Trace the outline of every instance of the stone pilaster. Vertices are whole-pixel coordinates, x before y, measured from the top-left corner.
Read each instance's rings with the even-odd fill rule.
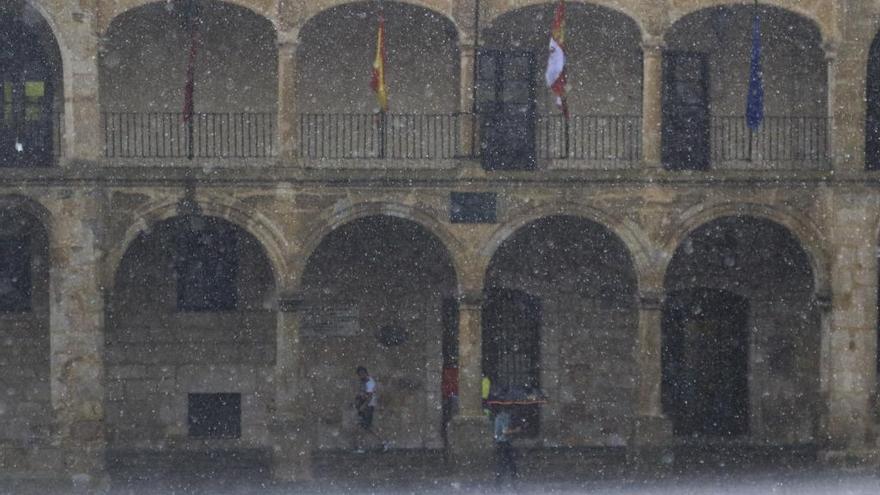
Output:
[[[481,392],[482,370],[482,312],[483,294],[478,292],[467,292],[460,298],[459,309],[459,390],[460,412],[452,421],[449,428],[449,447],[455,463],[461,468],[483,471],[488,468],[491,449],[491,433],[488,421],[482,411]]]
[[[638,385],[636,399],[636,414],[632,442],[634,447],[638,448],[662,446],[671,438],[671,424],[663,414],[661,393],[662,371],[661,359],[662,351],[662,338],[661,333],[663,300],[664,294],[662,290],[645,290],[639,295],[638,304],[639,317],[638,338],[635,357],[638,370]]]
[[[63,68],[64,82],[64,111],[63,134],[64,158],[67,163],[96,160],[103,157],[104,139],[101,130],[101,114],[99,104],[98,47],[98,38],[93,33],[87,40],[86,46],[80,51],[70,51],[68,60]]]
[[[867,45],[863,47],[855,44],[848,44],[844,50],[839,50],[837,44],[827,43],[824,47],[827,66],[827,95],[829,126],[829,148],[834,169],[841,172],[858,173],[864,169],[865,121],[865,96],[866,92],[865,79],[867,59],[860,54],[867,50]]]
[[[311,425],[306,419],[303,385],[304,376],[303,371],[302,349],[299,334],[302,299],[301,293],[283,293],[278,302],[276,342],[275,393],[275,404],[272,428],[273,432],[273,477],[278,480],[291,481],[299,481],[311,479],[311,454],[312,436]]]
[[[278,144],[279,148],[278,155],[282,164],[291,165],[297,157],[298,143],[298,116],[296,110],[296,62],[298,43],[298,31],[279,32],[278,43],[278,107],[277,120]]]
[[[832,244],[831,267],[830,326],[823,325],[821,365],[821,388],[825,399],[826,417],[823,423],[829,451],[852,454],[864,449],[871,422],[870,404],[876,381],[876,369],[877,267],[874,235],[876,222],[873,201],[861,195],[835,193],[830,221],[832,235],[828,237]]]
[[[642,135],[642,158],[645,166],[658,169],[661,165],[661,134],[662,112],[661,104],[662,82],[662,40],[652,38],[642,43],[643,55]]]
[[[54,213],[52,228],[50,286],[50,374],[51,400],[56,422],[56,442],[63,452],[65,473],[77,484],[92,488],[103,485],[106,481],[104,462],[106,442],[104,435],[104,376],[103,360],[104,298],[99,276],[99,267],[102,257],[99,247],[99,192],[92,190],[80,190],[59,202]]]
[[[476,53],[474,43],[463,39],[459,46],[460,54],[460,78],[459,101],[460,148],[458,152],[463,156],[473,156],[477,141],[477,134],[476,117],[474,110],[473,88],[475,73],[475,61]]]

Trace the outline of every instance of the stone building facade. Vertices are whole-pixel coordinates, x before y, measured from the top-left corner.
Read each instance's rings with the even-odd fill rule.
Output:
[[[478,459],[488,439],[480,401],[481,373],[540,386],[550,399],[534,416],[534,447],[624,447],[634,454],[690,442],[728,442],[764,446],[817,446],[826,458],[870,458],[877,452],[878,205],[877,154],[880,6],[862,0],[766,1],[756,7],[705,0],[602,0],[566,3],[570,122],[567,130],[541,80],[553,4],[528,0],[427,0],[370,2],[259,0],[196,0],[195,113],[191,135],[180,113],[191,33],[183,19],[187,1],[14,0],[1,4],[0,52],[0,307],[0,477],[106,476],[109,460],[158,452],[259,451],[271,460],[277,479],[307,478],[312,453],[351,446],[353,369],[365,363],[380,380],[380,424],[397,449],[449,448],[458,459]],[[743,118],[754,12],[762,22],[766,117],[761,129],[749,134]],[[389,114],[379,115],[369,83],[380,6],[387,26]],[[441,409],[444,368],[457,368],[460,408],[448,424]],[[491,110],[513,101],[529,114],[498,141]],[[493,146],[523,145],[534,161],[524,167],[489,164]]]

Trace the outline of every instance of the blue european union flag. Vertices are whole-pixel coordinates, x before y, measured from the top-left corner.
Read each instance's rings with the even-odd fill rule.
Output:
[[[754,18],[754,23],[752,41],[750,76],[747,99],[746,118],[746,122],[748,127],[753,130],[757,129],[760,125],[764,116],[764,110],[763,105],[764,95],[761,64],[761,46],[760,23],[759,15],[756,10]]]

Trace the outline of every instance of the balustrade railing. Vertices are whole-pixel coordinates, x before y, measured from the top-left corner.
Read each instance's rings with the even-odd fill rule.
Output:
[[[450,159],[461,156],[461,118],[471,118],[465,114],[363,114],[343,113],[321,114],[300,114],[299,129],[299,153],[302,158],[351,159]]]
[[[186,120],[182,112],[154,112],[148,113],[108,112],[103,114],[103,127],[105,139],[105,157],[112,158],[266,158],[277,155],[276,114],[269,112],[209,113],[196,113],[191,120]]]
[[[711,167],[715,169],[758,169],[762,168],[781,169],[816,169],[828,166],[830,159],[829,132],[830,128],[830,119],[826,117],[804,116],[766,116],[757,130],[749,129],[743,116],[714,116],[711,118],[710,137]]]
[[[567,124],[563,115],[540,115],[536,121],[536,154],[539,159],[567,159],[591,162],[628,164],[637,162],[641,157],[641,117],[626,115],[570,115]]]

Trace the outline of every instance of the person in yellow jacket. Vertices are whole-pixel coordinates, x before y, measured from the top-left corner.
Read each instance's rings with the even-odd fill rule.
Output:
[[[486,403],[489,397],[491,388],[491,379],[487,376],[483,376],[481,382],[481,394],[483,409],[484,414],[488,417],[491,417],[491,411],[489,407]]]

